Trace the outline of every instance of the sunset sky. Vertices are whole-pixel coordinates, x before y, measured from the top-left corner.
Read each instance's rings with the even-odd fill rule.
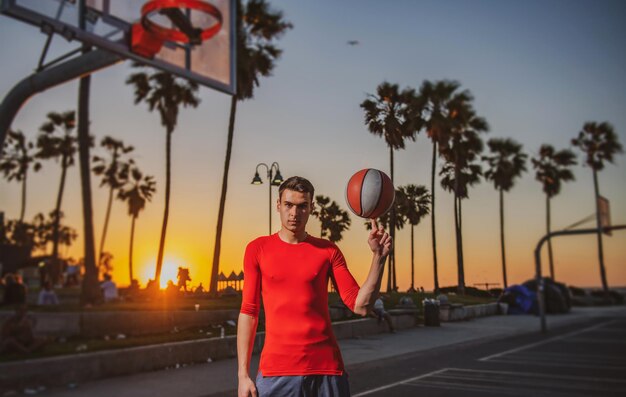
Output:
[[[249,240],[268,232],[268,185],[250,185],[257,163],[278,162],[283,176],[301,175],[311,180],[317,193],[329,196],[345,208],[344,188],[352,173],[367,167],[389,172],[389,153],[383,140],[368,133],[360,103],[383,81],[419,88],[423,80],[454,79],[474,94],[477,113],[487,119],[491,128],[488,137],[510,137],[520,142],[532,158],[544,142],[565,149],[586,121],[612,122],[622,145],[626,145],[626,1],[496,1],[331,1],[301,2],[272,0],[272,6],[281,10],[294,26],[277,44],[284,52],[271,78],[262,79],[254,99],[240,104],[238,108],[222,244],[221,271],[241,271],[244,248]],[[162,279],[174,278],[179,265],[191,268],[192,285],[208,286],[224,160],[230,101],[229,96],[201,87],[199,108],[182,110],[173,139],[172,196]],[[132,71],[127,62],[96,73],[92,79],[91,132],[98,142],[107,134],[135,147],[133,156],[143,171],[156,177],[158,193],[137,220],[134,260],[135,272],[142,286],[153,277],[164,204],[165,134],[158,115],[133,104],[133,90],[123,82]],[[529,162],[528,171],[505,198],[509,284],[523,282],[534,274],[533,249],[545,232],[545,197]],[[463,204],[466,284],[502,282],[499,242],[498,195],[491,184],[483,181]],[[36,67],[45,38],[38,29],[0,15],[0,96]],[[553,242],[557,280],[580,286],[600,286],[595,236],[559,237]],[[576,181],[566,184],[552,204],[554,230],[564,228],[594,213],[592,174],[588,166],[575,166]],[[34,141],[47,112],[76,109],[78,85],[74,81],[33,97],[21,110],[12,125]],[[456,285],[456,262],[452,195],[437,189],[437,237],[441,286]],[[422,134],[395,155],[395,186],[412,183],[430,186],[431,142]],[[131,221],[124,203],[115,201],[105,250],[114,254],[114,278],[121,285],[128,284],[128,245]],[[49,160],[40,172],[29,177],[26,218],[54,209],[60,174],[60,166]],[[622,154],[599,175],[601,194],[610,200],[612,224],[626,224],[626,158]],[[351,228],[339,244],[357,281],[365,280],[370,260],[363,221],[353,216]],[[66,254],[81,258],[83,246],[79,173],[76,166],[69,170],[63,205],[67,223],[79,231],[79,238]],[[618,231],[603,241],[609,285],[626,285],[626,233]],[[415,228],[416,258],[416,287],[433,288],[430,218]],[[399,287],[405,291],[410,284],[409,229],[399,230],[396,244]],[[8,220],[19,217],[21,186],[2,179],[0,183],[0,209]],[[107,191],[93,178],[95,237],[98,246],[106,207]],[[51,57],[75,46],[55,36]],[[309,233],[319,235],[319,223],[311,219]],[[276,232],[280,227],[277,213],[271,228]],[[359,40],[356,46],[347,45],[348,40]],[[99,147],[92,154],[105,154]],[[544,254],[544,273],[548,270]]]

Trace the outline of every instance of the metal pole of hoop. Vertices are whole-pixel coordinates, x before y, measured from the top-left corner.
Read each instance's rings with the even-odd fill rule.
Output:
[[[547,333],[546,314],[545,291],[545,284],[541,269],[541,249],[544,243],[549,239],[553,237],[566,235],[597,234],[598,232],[602,232],[626,229],[626,225],[617,225],[615,226],[609,226],[598,228],[571,230],[566,230],[558,231],[547,234],[540,239],[535,249],[535,265],[537,288],[537,296],[539,307],[541,333]]]

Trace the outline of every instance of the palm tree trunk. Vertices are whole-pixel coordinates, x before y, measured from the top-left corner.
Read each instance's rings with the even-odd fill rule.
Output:
[[[392,239],[392,245],[391,250],[389,256],[388,275],[387,292],[394,291],[396,286],[395,269],[395,214],[394,205],[392,205],[390,215],[390,219],[389,232]],[[394,184],[394,151],[392,146],[390,146],[390,175],[393,186]]]
[[[100,269],[104,251],[104,245],[106,237],[111,210],[113,199],[113,193],[114,189],[110,188],[108,201],[103,230],[100,243],[98,261],[98,267]]]
[[[166,236],[169,213],[170,190],[171,180],[171,143],[173,128],[168,127],[166,133],[166,175],[165,198],[165,205],[161,232],[159,246],[155,275],[155,285],[160,288],[160,278],[163,261],[165,240]]]
[[[549,263],[550,267],[550,276],[552,280],[555,280],[555,276],[553,262],[553,254],[551,240],[549,238],[547,242],[548,244]],[[550,222],[551,224],[550,203],[550,196],[546,194],[546,206],[547,210],[546,212],[547,232],[548,235],[551,231],[551,227]]]
[[[22,184],[22,189],[21,206],[19,222],[20,224],[23,223],[23,220],[25,216],[26,198],[27,184],[27,180],[28,170],[25,170],[23,177]]]
[[[466,294],[465,293],[464,263],[463,245],[462,236],[462,199],[460,196],[458,199],[458,236],[459,268],[459,293],[462,295]]]
[[[415,291],[414,284],[414,227],[415,226],[411,225],[411,285],[410,289],[413,293]]]
[[[132,217],[131,227],[131,231],[129,249],[129,278],[131,285],[134,278],[133,273],[133,250],[134,240],[135,226],[136,216]]]
[[[606,274],[606,270],[604,265],[603,246],[601,226],[600,207],[600,199],[599,188],[598,183],[597,172],[594,168],[593,173],[594,186],[596,203],[596,219],[598,231],[597,235],[598,247],[598,254],[600,270],[601,280],[605,297],[608,301],[609,297],[609,292]]]
[[[459,183],[460,171],[459,166],[455,163],[454,190],[454,200],[455,222],[455,231],[457,255],[457,274],[458,278],[457,293],[461,295],[465,294],[464,276],[463,255],[462,251],[461,228],[461,200],[458,193],[459,189]]]
[[[439,294],[438,271],[437,255],[436,244],[436,239],[435,216],[435,175],[436,167],[437,149],[437,145],[436,141],[433,141],[432,163],[431,172],[431,230],[433,253],[433,261],[434,283],[434,293]]]
[[[457,292],[460,296],[464,294],[464,289],[462,272],[461,259],[460,237],[459,216],[459,201],[455,193],[454,202],[454,210],[455,232],[455,236],[457,259]]]
[[[85,274],[82,285],[81,294],[81,304],[94,304],[100,301],[101,297],[98,281],[98,271],[96,267],[95,256],[95,244],[93,228],[93,213],[90,176],[90,158],[89,147],[90,143],[89,132],[89,106],[90,84],[90,76],[88,75],[80,79],[79,88],[78,121],[78,139],[81,182],[81,190],[83,206],[84,259]]]
[[[61,177],[55,209],[53,216],[53,238],[52,261],[50,270],[48,275],[51,279],[49,281],[54,285],[59,281],[60,275],[59,249],[60,212],[62,201],[67,170],[67,155],[63,155],[61,163],[62,169]]]
[[[505,246],[504,229],[504,210],[503,191],[501,188],[499,192],[500,193],[499,197],[500,205],[500,224],[501,246],[502,263],[503,277],[503,281],[504,289],[508,287],[507,279],[506,264]]]
[[[224,164],[224,168],[217,223],[216,230],[214,250],[211,275],[210,286],[209,291],[212,296],[217,294],[218,287],[217,283],[219,271],[219,264],[221,249],[221,240],[225,207],[228,183],[228,179],[231,156],[234,132],[234,128],[237,104],[237,100],[236,96],[231,96],[231,108],[229,122],[226,155]]]

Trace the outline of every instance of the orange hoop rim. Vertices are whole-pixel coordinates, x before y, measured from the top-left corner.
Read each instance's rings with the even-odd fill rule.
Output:
[[[172,41],[182,43],[189,43],[189,39],[187,35],[176,29],[164,27],[154,22],[150,18],[151,15],[163,9],[170,8],[184,8],[196,10],[211,15],[216,19],[216,23],[202,31],[201,36],[203,41],[211,38],[217,34],[221,28],[223,23],[222,13],[213,5],[204,1],[198,0],[151,0],[142,6],[142,14],[141,23],[145,30],[149,32],[161,41]]]

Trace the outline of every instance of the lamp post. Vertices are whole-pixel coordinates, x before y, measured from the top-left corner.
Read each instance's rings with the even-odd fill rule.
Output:
[[[264,163],[257,164],[254,177],[251,184],[255,185],[259,185],[263,183],[263,182],[259,174],[259,167],[263,166],[267,169],[267,173],[269,196],[269,235],[271,235],[271,229],[272,231],[271,222],[272,215],[271,186],[279,186],[283,182],[283,178],[280,172],[279,165],[277,162],[273,162],[270,167]]]

